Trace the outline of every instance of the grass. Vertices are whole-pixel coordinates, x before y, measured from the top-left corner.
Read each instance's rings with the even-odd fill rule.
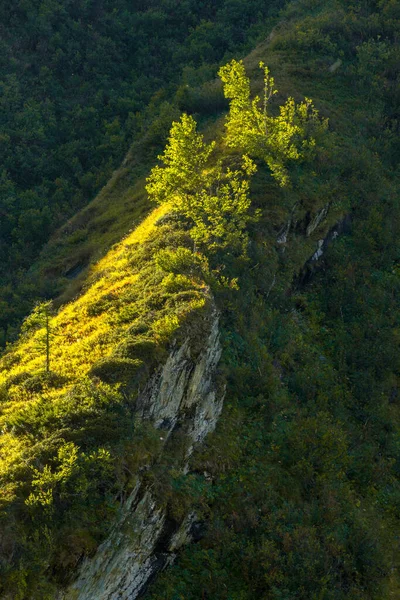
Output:
[[[131,303],[135,304],[135,295],[133,290],[137,290],[139,274],[135,268],[135,251],[138,244],[144,244],[154,231],[154,223],[169,210],[164,206],[155,210],[131,233],[92,268],[85,285],[85,291],[78,299],[64,306],[50,322],[50,328],[53,339],[51,354],[52,368],[57,372],[73,380],[87,373],[91,366],[110,352],[118,336],[122,336],[129,324],[121,324],[119,333],[115,335],[114,324],[122,305],[126,309]],[[13,353],[19,364],[0,374],[0,384],[23,372],[36,373],[43,369],[43,353],[40,349],[40,339],[43,335],[42,329],[18,344]]]
[[[144,191],[143,178],[133,178],[129,171],[129,167],[125,166],[116,172],[110,181],[94,200],[73,218],[53,236],[42,252],[40,257],[27,276],[40,284],[43,289],[51,287],[53,296],[59,296],[57,303],[61,304],[71,299],[79,292],[89,273],[90,265],[99,260],[104,253],[136,227],[150,211],[151,207]],[[77,266],[81,269],[78,275],[72,282],[68,278],[68,272]]]
[[[42,296],[55,298],[57,306],[69,301],[78,295],[84,286],[93,264],[141,222],[151,209],[144,187],[145,182],[144,173],[149,172],[148,150],[144,152],[139,145],[130,150],[124,162],[93,201],[79,212],[54,234],[29,272],[23,284],[32,285],[41,291]],[[289,22],[276,27],[276,36],[258,45],[244,60],[246,67],[251,78],[253,91],[259,95],[262,91],[262,73],[258,66],[261,59],[269,66],[280,93],[273,99],[275,107],[291,94],[298,100],[311,95],[317,108],[321,109],[321,114],[329,117],[334,127],[357,128],[352,115],[356,107],[357,97],[349,98],[348,87],[339,74],[334,75],[320,71],[307,79],[302,71],[297,72],[292,60],[288,60],[288,50],[276,50],[277,39],[284,37],[286,30],[291,31]],[[222,135],[224,111],[215,112],[211,109],[210,116],[203,112],[200,119],[206,140]],[[272,214],[277,206],[282,207],[284,203],[281,190],[274,185],[268,184],[275,201],[264,206],[272,210],[268,217],[277,229],[281,226],[282,220],[281,208],[278,215]],[[222,91],[219,80],[215,80],[211,89],[217,88],[222,98]],[[333,88],[330,95],[332,101],[326,99],[327,84]],[[75,269],[78,273],[70,279],[67,274]],[[348,109],[343,111],[343,102],[348,102]],[[155,159],[155,149],[151,161]]]
[[[160,450],[152,451],[154,437],[151,428],[143,434],[134,417],[135,400],[139,391],[153,371],[167,356],[170,342],[188,335],[187,325],[189,321],[193,338],[196,330],[195,321],[202,322],[197,335],[204,336],[210,302],[209,290],[198,271],[196,275],[177,276],[162,269],[156,260],[161,250],[192,246],[190,239],[178,222],[166,219],[169,209],[167,204],[155,209],[100,260],[89,268],[81,295],[58,309],[49,322],[50,348],[50,373],[46,372],[45,340],[46,330],[40,326],[26,331],[6,352],[0,360],[0,521],[4,526],[3,539],[18,548],[22,558],[18,565],[3,561],[0,567],[2,582],[18,596],[21,588],[28,587],[33,598],[47,598],[41,586],[49,583],[46,572],[50,563],[54,572],[62,572],[61,563],[71,544],[78,558],[87,546],[95,547],[104,534],[118,504],[117,497],[128,489],[133,476],[132,468],[143,469]],[[49,543],[38,546],[31,541],[43,535],[45,530]],[[32,575],[36,570],[41,573],[36,583]],[[21,526],[13,528],[14,519],[20,520]],[[81,529],[87,534],[81,545]]]

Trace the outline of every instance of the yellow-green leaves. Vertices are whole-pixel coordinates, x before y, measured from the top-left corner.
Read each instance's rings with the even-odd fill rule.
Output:
[[[291,97],[280,107],[278,116],[269,115],[268,106],[270,100],[276,93],[274,79],[270,76],[269,69],[261,61],[260,66],[264,73],[264,95],[262,104],[258,95],[251,101],[250,84],[243,63],[234,60],[220,69],[219,74],[224,85],[224,94],[230,101],[230,110],[225,123],[226,129],[225,143],[230,147],[246,153],[252,157],[264,160],[270,169],[273,176],[281,186],[289,185],[290,181],[287,167],[290,161],[297,161],[308,157],[315,146],[315,140],[314,136],[318,131],[326,129],[327,122],[319,119],[318,114],[309,98],[297,105]]]
[[[261,159],[266,162],[274,178],[283,186],[291,184],[288,168],[290,162],[302,160],[311,155],[315,147],[315,134],[326,127],[326,122],[320,120],[311,100],[307,99],[298,105],[291,97],[279,109],[279,115],[269,115],[269,101],[277,93],[274,80],[266,66],[261,61],[260,66],[264,75],[264,97],[262,103],[258,96],[251,100],[250,82],[242,61],[234,60],[220,69],[219,74],[224,85],[224,94],[230,101],[230,110],[225,123],[226,129],[225,144],[240,153],[236,158],[216,156],[215,141],[207,145],[198,130],[194,118],[183,113],[181,120],[173,123],[165,151],[159,158],[163,165],[154,167],[147,181],[146,189],[151,199],[159,203],[169,202],[173,210],[190,220],[192,225],[190,235],[198,246],[204,246],[211,252],[229,248],[245,252],[247,244],[246,226],[255,217],[250,215],[251,202],[249,192],[251,178],[257,169],[251,158]]]
[[[50,319],[53,312],[52,301],[47,301],[37,305],[33,311],[25,320],[22,327],[22,332],[26,333],[37,330],[42,334],[41,338],[39,334],[37,347],[45,352],[45,357],[46,372],[50,372]]]
[[[263,136],[265,121],[264,116],[258,107],[260,100],[258,96],[251,102],[250,95],[250,81],[246,75],[245,69],[242,61],[236,61],[234,60],[220,69],[219,75],[224,85],[224,96],[230,100],[230,110],[225,123],[226,129],[226,135],[225,140],[228,146],[239,149],[253,156],[257,156],[257,148],[260,144],[258,137]]]
[[[159,203],[169,201],[173,209],[192,221],[191,236],[196,244],[206,246],[210,252],[229,247],[244,251],[247,243],[246,226],[251,219],[249,212],[251,203],[249,195],[249,180],[257,168],[248,156],[243,156],[241,163],[237,168],[228,167],[222,159],[217,159],[214,152],[215,142],[206,145],[202,135],[197,132],[196,123],[192,117],[184,114],[179,122],[173,122],[167,146],[163,154],[159,157],[165,167],[156,166],[152,171],[147,181],[146,189],[152,199]]]
[[[222,161],[218,161],[214,168],[209,171],[205,177],[206,187],[202,188],[196,198],[196,209],[192,214],[194,225],[191,231],[192,238],[199,244],[205,244],[211,251],[218,248],[235,247],[245,251],[247,243],[247,237],[246,228],[251,218],[249,211],[251,204],[249,192],[250,178],[256,169],[255,165],[248,157],[244,157],[241,165],[237,169],[225,168]]]
[[[271,97],[279,92],[275,87],[275,80],[270,74],[269,68],[261,61],[258,66],[264,71],[264,115],[266,115],[267,109],[267,104]]]
[[[147,181],[146,189],[149,195],[154,201],[161,203],[167,200],[172,200],[174,208],[185,211],[189,197],[202,186],[203,172],[215,145],[215,141],[208,145],[204,142],[202,134],[198,133],[195,120],[190,116],[183,114],[178,122],[173,123],[170,132],[168,143],[163,154],[158,157],[164,165],[164,169],[158,166],[154,167]]]
[[[243,62],[241,61],[232,60],[230,63],[220,68],[219,72],[219,76],[224,85],[224,93],[225,97],[231,100],[231,110],[241,108],[247,110],[250,100],[250,81],[246,74]]]
[[[85,497],[89,492],[91,484],[90,479],[91,471],[96,470],[103,476],[110,475],[112,470],[112,457],[108,450],[101,448],[89,454],[82,453],[73,442],[64,443],[59,449],[57,457],[57,468],[52,470],[49,464],[44,465],[42,470],[33,468],[32,486],[33,490],[24,503],[28,506],[52,507],[55,495],[61,500],[66,498],[70,495]]]

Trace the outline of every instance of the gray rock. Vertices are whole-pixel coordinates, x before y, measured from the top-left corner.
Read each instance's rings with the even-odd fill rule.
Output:
[[[329,211],[330,205],[329,201],[321,210],[317,212],[317,213],[307,227],[306,232],[306,236],[309,237],[325,219]]]
[[[341,59],[337,59],[329,68],[329,72],[333,73],[342,65],[342,61]]]
[[[157,571],[173,561],[179,548],[190,540],[190,531],[196,516],[192,514],[188,515],[178,530],[171,532],[168,539],[164,540],[167,523],[166,510],[158,506],[149,489],[145,489],[138,478],[136,486],[121,510],[121,515],[107,539],[102,543],[94,557],[85,559],[76,580],[67,590],[60,592],[57,600],[134,600]],[[215,308],[211,315],[210,335],[204,341],[203,347],[194,360],[191,355],[191,340],[187,339],[181,346],[173,349],[166,362],[150,380],[137,401],[137,413],[140,418],[149,420],[157,427],[162,428],[164,440],[178,424],[193,442],[188,449],[187,459],[195,444],[201,443],[205,436],[214,429],[222,409],[223,393],[217,389],[216,372],[221,353],[218,325],[218,315]],[[162,537],[164,549],[156,551]],[[184,473],[186,465],[181,465]]]

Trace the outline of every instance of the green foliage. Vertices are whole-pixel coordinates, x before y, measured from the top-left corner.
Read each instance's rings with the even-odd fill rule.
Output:
[[[260,98],[250,99],[250,82],[246,75],[243,63],[234,60],[218,71],[224,85],[225,96],[231,100],[229,113],[225,123],[227,131],[225,139],[228,146],[245,153],[235,165],[235,157],[225,158],[217,157],[216,142],[205,143],[202,134],[198,134],[195,119],[183,113],[179,122],[173,122],[166,148],[159,159],[164,165],[154,167],[147,181],[146,189],[151,199],[161,204],[168,202],[173,210],[190,220],[192,224],[190,234],[196,244],[214,253],[229,249],[238,251],[245,255],[248,241],[247,226],[259,217],[258,212],[251,216],[250,181],[258,169],[248,155],[266,162],[274,176],[282,186],[290,182],[286,163],[313,158],[316,140],[314,136],[321,134],[327,127],[327,121],[320,121],[317,112],[308,99],[297,106],[291,97],[280,109],[280,114],[274,117],[269,115],[267,109],[270,100],[277,92],[268,68],[260,63],[264,76],[264,98],[263,111],[259,108]]]
[[[83,294],[50,319],[53,332],[63,334],[53,348],[52,372],[43,374],[42,325],[35,326],[1,358],[0,389],[0,592],[14,598],[51,599],[84,557],[94,552],[140,472],[172,519],[179,521],[193,509],[207,525],[203,540],[186,548],[147,594],[155,600],[179,599],[239,600],[271,599],[380,600],[398,597],[399,479],[399,325],[398,186],[394,167],[398,157],[398,10],[395,2],[302,0],[291,4],[269,42],[260,46],[245,61],[252,78],[261,59],[270,64],[283,92],[314,98],[322,113],[329,116],[333,134],[325,137],[324,126],[309,103],[289,101],[277,108],[274,82],[263,66],[264,82],[254,78],[254,88],[264,89],[264,99],[252,101],[247,77],[241,62],[232,62],[221,71],[230,103],[224,146],[205,143],[215,133],[213,124],[200,136],[193,119],[187,115],[173,126],[174,133],[150,183],[163,204],[91,271]],[[236,55],[245,30],[257,35],[257,21],[265,17],[266,2],[230,0],[221,9],[218,3],[145,4],[139,27],[141,94],[147,98],[159,84],[161,57],[173,86],[175,62],[186,65],[183,82],[200,87],[178,93],[179,109],[201,113],[223,107],[218,89],[203,83],[217,71],[206,60],[218,60],[227,49]],[[133,364],[146,363],[145,376],[163,360],[171,339],[205,339],[210,280],[220,308],[224,356],[221,368],[227,383],[225,408],[217,430],[192,457],[188,473],[181,474],[188,440],[176,430],[162,451],[159,431],[134,419],[134,404],[139,384]],[[142,218],[147,206],[144,191],[135,180],[178,113],[166,92],[155,98],[148,111],[116,122],[113,102],[121,94],[108,77],[106,87],[111,97],[103,153],[117,157],[124,126],[148,132],[97,202],[70,222],[46,251],[48,273],[66,273],[102,251]],[[23,193],[9,172],[0,181],[2,196],[1,245],[11,251],[15,234],[31,248],[38,222],[47,236],[46,189]],[[33,147],[49,138],[42,133],[54,120],[30,101],[19,117],[27,164],[34,159],[28,124],[32,122]],[[68,165],[88,194],[100,180],[90,167],[84,176],[79,146],[70,146]],[[304,265],[331,227],[348,213],[351,224],[325,251],[323,259]],[[80,102],[77,133],[99,117]],[[7,79],[5,103],[22,98],[17,77]],[[1,310],[6,321],[15,302],[11,286],[4,286]],[[58,211],[70,196],[65,172],[57,183]],[[169,41],[166,25],[174,24],[174,35],[183,40],[183,21],[189,35],[185,48]],[[167,202],[180,204],[186,219],[167,216]],[[26,283],[23,310],[27,313],[36,284]],[[241,155],[258,160],[251,182]],[[86,376],[97,368],[112,384]],[[0,142],[20,150],[9,131]],[[154,40],[154,57],[147,57],[146,36]],[[249,198],[260,213],[256,223],[250,217]],[[74,52],[79,40],[66,34],[69,46]],[[79,282],[69,290],[69,300],[81,290]],[[85,143],[92,152],[91,133],[85,129]],[[248,261],[237,258],[247,244]],[[33,170],[22,169],[29,182]],[[38,22],[32,7],[29,21]],[[317,224],[322,208],[328,214]],[[30,45],[22,35],[22,50]]]
[[[179,122],[174,122],[171,128],[168,143],[163,154],[158,157],[164,163],[164,169],[158,166],[154,167],[148,181],[146,189],[150,196],[160,203],[169,201],[171,197],[175,208],[183,211],[190,210],[189,199],[202,185],[203,174],[209,158],[215,147],[215,142],[208,144],[204,143],[202,134],[198,133],[195,120],[190,116],[183,114]]]
[[[52,313],[52,305],[51,301],[47,301],[49,302],[44,302],[37,305],[29,316],[25,320],[21,330],[22,334],[27,333],[33,330],[41,329],[46,326],[47,319]]]
[[[256,170],[254,163],[245,155],[238,169],[233,169],[224,165],[223,161],[215,158],[215,142],[206,145],[201,134],[197,132],[196,123],[192,117],[183,114],[179,122],[173,122],[165,152],[159,156],[165,167],[154,167],[147,181],[146,189],[151,199],[159,203],[169,202],[173,210],[191,220],[193,225],[189,233],[195,242],[210,252],[225,248],[239,248],[242,252],[246,250],[247,238],[245,231],[247,225],[252,219],[249,213],[251,202],[249,196],[249,180]]]
[[[207,321],[209,291],[203,279],[203,267],[207,268],[207,260],[199,258],[197,272],[186,277],[182,287],[179,277],[173,286],[164,285],[165,273],[157,262],[161,254],[185,249],[190,240],[179,223],[166,219],[164,223],[165,209],[157,209],[94,267],[82,296],[50,314],[50,304],[39,305],[25,321],[21,337],[0,360],[1,399],[0,422],[0,520],[2,527],[0,546],[0,595],[7,591],[14,597],[41,599],[54,596],[54,585],[66,583],[74,568],[85,555],[92,553],[107,533],[120,504],[135,484],[138,473],[148,469],[160,452],[160,436],[155,434],[150,425],[137,423],[134,413],[137,394],[157,366],[165,360],[172,340],[188,335],[186,328],[189,322],[192,332],[203,327],[195,321]],[[47,330],[51,342],[51,371],[44,372],[42,339]],[[16,548],[16,553],[8,553],[8,547]]]
[[[55,501],[68,501],[68,494],[81,495],[81,500],[85,500],[90,492],[90,484],[85,473],[95,470],[98,476],[104,480],[112,475],[112,459],[110,453],[102,448],[88,456],[80,452],[76,445],[71,442],[62,446],[58,449],[56,470],[52,471],[49,465],[45,465],[42,471],[33,468],[32,491],[24,503],[33,509],[38,508],[51,509]]]
[[[156,257],[156,263],[159,268],[166,272],[177,275],[174,281],[180,281],[185,285],[185,281],[182,276],[184,275],[195,275],[199,276],[202,274],[207,273],[209,269],[208,262],[205,256],[198,253],[194,253],[189,249],[185,247],[179,247],[173,250],[167,249],[159,251]]]
[[[139,337],[128,338],[121,344],[117,347],[116,354],[133,359],[137,359],[142,361],[147,364],[147,369],[154,362],[161,361],[163,354],[162,350],[159,348],[154,340],[148,337]]]
[[[246,61],[253,73],[260,58],[274,66],[282,88],[313,97],[335,130],[314,153],[312,145],[304,154],[314,156],[310,162],[280,154],[278,164],[296,185],[279,190],[269,184],[260,166],[252,186],[252,202],[263,209],[258,226],[251,229],[250,268],[235,271],[241,284],[234,294],[218,293],[223,312],[224,368],[228,384],[224,410],[216,431],[192,459],[191,466],[196,475],[203,473],[202,484],[211,483],[212,496],[205,489],[194,502],[207,526],[203,540],[183,550],[175,565],[160,576],[148,595],[153,600],[181,599],[270,599],[381,600],[399,596],[398,536],[399,440],[398,247],[399,223],[394,217],[398,212],[397,146],[389,131],[397,130],[393,108],[398,69],[392,61],[399,51],[395,33],[399,15],[394,2],[325,2],[306,0],[290,3],[281,26],[276,29],[269,45],[259,47]],[[237,149],[266,161],[260,139],[264,117],[262,100],[252,105],[244,67],[238,62],[226,66],[227,92],[237,104],[235,119],[228,115],[227,144],[230,128],[237,127],[231,143],[245,131],[246,135]],[[324,252],[318,263],[308,264],[308,278],[296,275],[334,223],[347,213],[347,227]],[[328,217],[309,235],[306,230],[323,205],[322,198],[330,203]],[[306,142],[320,137],[319,119],[308,128],[306,110],[298,125],[306,128]],[[273,83],[266,72],[267,117],[274,113]],[[292,139],[295,150],[302,154],[301,135]],[[285,126],[294,118],[293,105]],[[286,232],[277,245],[276,237]]]
[[[195,225],[191,231],[191,235],[197,244],[204,244],[211,252],[218,249],[238,248],[245,252],[247,247],[248,239],[246,231],[247,225],[256,219],[257,215],[252,217],[249,213],[251,202],[249,194],[250,182],[249,180],[256,170],[255,165],[247,156],[243,156],[241,165],[235,169],[228,167],[224,169],[222,162],[217,163],[216,167],[211,169],[210,173],[205,173],[204,182],[205,186],[198,195],[195,202],[189,208]]]
[[[38,304],[30,315],[25,320],[21,329],[22,334],[26,334],[34,330],[39,332],[37,336],[36,335],[38,348],[43,350],[45,355],[45,360],[46,372],[49,373],[50,369],[50,346],[52,335],[50,328],[50,318],[52,314],[54,314],[52,303],[53,302],[49,301]]]
[[[252,157],[264,160],[270,169],[272,174],[282,186],[286,185],[290,182],[286,164],[291,161],[297,161],[312,157],[315,144],[315,135],[326,129],[327,121],[320,121],[318,114],[309,98],[297,105],[291,97],[283,105],[279,107],[279,115],[271,116],[268,111],[268,105],[271,99],[276,93],[274,80],[270,75],[269,70],[261,61],[260,65],[264,74],[264,92],[262,108],[259,96],[251,100],[250,82],[245,72],[243,61],[234,60],[220,69],[219,74],[224,85],[224,94],[230,101],[230,110],[225,124],[226,128],[226,134],[225,141],[228,146],[244,152]]]
[[[134,360],[127,358],[122,358],[117,357],[113,358],[107,358],[95,364],[90,373],[91,376],[96,377],[108,383],[128,382],[135,378],[143,364],[142,360]]]

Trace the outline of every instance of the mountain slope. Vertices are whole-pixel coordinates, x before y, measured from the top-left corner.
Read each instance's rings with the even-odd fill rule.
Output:
[[[176,5],[169,0],[146,1],[136,5],[124,0],[79,3],[74,1],[28,0],[1,12],[2,53],[0,61],[1,117],[0,153],[2,168],[0,179],[0,344],[15,339],[15,329],[40,295],[36,283],[25,282],[25,274],[55,230],[88,203],[107,182],[132,143],[142,139],[158,109],[168,112],[169,102],[190,83],[198,84],[207,80],[225,55],[239,48],[248,48],[265,29],[267,20],[275,18],[282,1],[252,0],[244,4],[235,0],[222,0],[200,3],[187,0]],[[160,122],[152,129],[151,158],[161,148],[166,131]],[[146,171],[141,164],[135,166],[140,175]]]
[[[247,61],[251,70],[262,60],[270,66],[280,89],[310,96],[323,115],[329,116],[332,136],[310,178],[305,172],[296,189],[283,195],[260,181],[254,201],[263,209],[263,219],[252,235],[251,268],[240,275],[241,290],[230,306],[225,299],[222,324],[223,360],[228,377],[225,408],[216,431],[192,460],[191,467],[209,483],[207,508],[200,508],[207,530],[202,540],[184,551],[174,566],[160,577],[146,596],[155,600],[176,598],[243,599],[263,598],[386,599],[398,597],[399,406],[398,401],[399,364],[398,189],[398,157],[396,113],[398,47],[394,33],[399,15],[396,3],[380,3],[294,2],[266,44],[259,46]],[[321,210],[324,205],[328,210],[328,221]]]
[[[190,334],[193,361],[195,357],[196,340],[208,332],[211,297],[200,271],[188,272],[186,276],[167,273],[157,264],[164,249],[190,244],[187,234],[171,222],[163,222],[168,206],[157,209],[131,234],[94,267],[82,295],[52,316],[47,312],[48,321],[41,319],[41,307],[26,321],[23,336],[1,359],[1,471],[2,486],[1,517],[2,522],[1,583],[3,596],[17,598],[26,589],[29,597],[48,598],[52,588],[47,579],[65,577],[64,566],[70,567],[102,538],[119,503],[134,483],[137,471],[149,468],[160,451],[160,438],[149,425],[137,423],[140,392],[153,372],[166,360],[172,340],[184,340]],[[50,343],[46,361],[46,342]]]
[[[398,593],[399,421],[398,385],[399,371],[399,221],[396,122],[397,7],[394,2],[303,2],[291,3],[279,27],[244,60],[256,91],[263,90],[259,60],[270,66],[280,92],[270,107],[275,115],[285,96],[311,96],[321,115],[330,117],[330,131],[319,139],[314,158],[288,166],[292,186],[280,187],[261,160],[251,185],[251,200],[262,215],[250,225],[247,258],[230,251],[201,257],[193,251],[189,222],[178,217],[162,217],[156,212],[87,273],[82,273],[83,294],[55,315],[50,331],[50,368],[58,373],[45,375],[45,326],[26,334],[2,359],[4,520],[7,526],[2,538],[2,573],[7,592],[23,598],[52,597],[55,586],[67,584],[82,556],[90,556],[107,534],[116,509],[136,487],[133,473],[142,472],[147,491],[156,491],[168,526],[153,557],[163,556],[160,566],[176,557],[169,538],[188,514],[195,513],[202,532],[199,542],[182,551],[173,567],[165,571],[146,595],[155,600],[178,598],[240,599],[267,598],[390,599]],[[222,373],[227,385],[225,404],[216,432],[192,453],[187,469],[187,441],[178,438],[160,454],[160,434],[146,423],[131,436],[138,391],[189,336],[195,357],[202,356],[215,301],[221,314]],[[129,176],[115,178],[96,205],[99,225],[104,217],[104,237],[96,250],[101,252],[127,224],[123,210],[115,212],[114,232],[107,232],[107,199],[123,190]],[[64,274],[80,266],[79,214],[64,242],[59,236],[59,272]],[[207,137],[217,138],[217,157],[235,158],[222,139],[222,121],[203,123]],[[75,592],[89,572],[102,587],[101,573],[86,562],[82,567]],[[135,219],[147,209],[142,183],[137,183]],[[200,90],[190,88],[180,102],[188,112]],[[125,591],[117,576],[112,582],[114,595]],[[103,546],[114,561],[112,537]],[[90,210],[83,217],[83,228],[90,228]],[[79,259],[68,264],[70,247]],[[58,333],[71,337],[67,347]],[[191,423],[190,410],[180,421]],[[201,89],[212,96],[213,85]],[[39,552],[36,540],[46,540]]]

